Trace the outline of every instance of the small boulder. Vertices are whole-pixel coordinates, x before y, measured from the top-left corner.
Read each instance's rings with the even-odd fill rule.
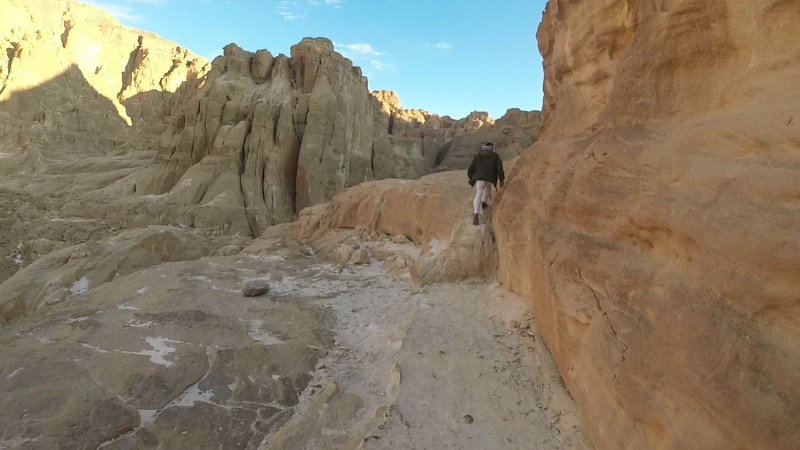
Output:
[[[353,254],[352,248],[348,245],[343,245],[338,248],[334,253],[334,259],[338,262],[345,263],[350,260]]]
[[[380,245],[372,245],[368,247],[370,251],[375,258],[380,261],[384,261],[395,254],[395,250],[387,249]]]
[[[402,244],[409,243],[410,241],[406,236],[402,235],[397,235],[392,238],[393,243]]]
[[[353,264],[360,265],[365,265],[370,263],[370,257],[367,251],[363,249],[359,249],[352,254],[351,261]]]
[[[69,292],[67,288],[63,287],[48,294],[45,298],[45,304],[50,305],[61,303],[67,300]]]
[[[241,290],[244,296],[249,297],[257,297],[265,295],[269,290],[269,285],[267,281],[263,279],[253,279],[241,282]]]

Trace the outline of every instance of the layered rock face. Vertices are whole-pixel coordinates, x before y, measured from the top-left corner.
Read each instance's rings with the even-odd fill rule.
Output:
[[[3,134],[19,131],[19,145],[25,149],[45,140],[111,146],[122,144],[126,139],[122,137],[132,124],[154,137],[163,130],[162,119],[169,114],[176,101],[174,94],[188,90],[207,70],[208,62],[177,45],[152,34],[121,26],[111,15],[99,9],[69,0],[45,1],[12,1],[4,2],[0,26],[0,87],[0,120],[3,124]]]
[[[494,216],[502,282],[531,298],[535,317],[571,392],[581,407],[585,427],[598,449],[794,449],[800,447],[800,276],[800,219],[797,202],[800,179],[800,145],[797,112],[800,105],[800,48],[793,44],[800,39],[800,2],[781,0],[640,1],[636,0],[570,1],[550,0],[538,33],[546,74],[543,139],[510,170],[509,183]]]
[[[166,41],[152,34],[122,26],[105,11],[68,0],[42,1],[5,0],[0,15],[0,199],[3,232],[0,238],[0,281],[40,256],[61,248],[105,236],[107,232],[100,206],[111,199],[133,194],[132,184],[125,179],[135,174],[156,155],[147,151],[157,145],[160,135],[167,127],[166,119],[199,87],[211,64],[174,43]],[[84,208],[69,208],[82,214],[77,219],[65,219],[59,214],[64,205],[80,197]]]
[[[0,281],[44,254],[91,239],[107,238],[120,230],[159,225],[189,227],[216,234],[258,236],[270,225],[294,221],[300,209],[330,200],[335,194],[369,179],[414,178],[449,168],[463,169],[481,142],[494,141],[507,159],[517,155],[537,138],[540,114],[513,110],[495,123],[486,113],[474,113],[460,120],[402,108],[395,92],[370,92],[360,69],[336,52],[328,39],[307,39],[293,48],[289,57],[262,50],[252,53],[231,45],[213,64],[158,36],[121,26],[105,11],[68,0],[6,3],[0,23],[0,42],[6,49],[0,59],[0,171],[5,225],[11,231],[0,239]]]
[[[516,157],[533,144],[538,137],[542,114],[538,111],[523,111],[519,109],[511,109],[502,117],[496,121],[486,112],[473,112],[465,118],[456,120],[448,116],[441,117],[423,110],[403,109],[396,93],[392,91],[376,91],[372,93],[380,101],[383,111],[389,115],[389,129],[393,147],[410,148],[421,154],[425,160],[427,165],[437,172],[455,170],[462,170],[469,165],[470,159],[483,143],[490,142],[495,144],[500,155],[506,160]]]
[[[540,115],[513,110],[496,124],[486,113],[477,113],[459,121],[401,107],[397,94],[387,91],[370,92],[361,71],[336,51],[328,38],[306,39],[291,49],[291,56],[274,56],[264,49],[253,54],[234,45],[227,46],[223,56],[216,59],[202,89],[173,120],[173,126],[162,136],[162,146],[154,163],[144,170],[136,180],[136,196],[111,206],[110,211],[139,211],[111,226],[127,228],[158,223],[176,223],[219,232],[259,235],[269,226],[293,221],[303,208],[325,202],[341,191],[368,180],[391,178],[417,178],[432,172],[444,162],[466,166],[480,143],[494,138],[506,156],[515,156],[535,140]]]
[[[215,61],[205,89],[190,102],[163,137],[164,144],[154,164],[143,171],[136,183],[136,195],[168,194],[165,202],[181,210],[176,214],[196,226],[205,210],[234,205],[236,210],[220,213],[238,231],[249,231],[258,236],[267,226],[291,221],[298,209],[327,200],[343,189],[373,177],[373,168],[377,159],[390,171],[397,166],[385,147],[376,146],[380,122],[377,116],[377,101],[370,95],[360,71],[333,50],[333,45],[326,39],[307,39],[292,48],[292,58],[281,55],[274,57],[267,51],[247,52],[233,45],[226,47],[224,55]]]
[[[109,250],[110,242],[103,242],[96,253],[89,245],[75,248],[68,262],[54,255],[47,262],[58,284],[68,280],[69,272],[89,270],[60,302],[40,304],[37,313],[0,326],[3,363],[0,368],[0,422],[4,449],[81,448],[135,449],[148,448],[263,448],[296,415],[300,398],[311,381],[316,364],[334,344],[325,324],[332,319],[326,311],[313,304],[272,297],[253,302],[239,291],[241,279],[266,274],[280,279],[310,269],[321,271],[289,251],[270,248],[270,258],[238,256],[158,264],[170,260],[199,258],[203,246],[192,246],[203,239],[161,227],[130,235],[116,243],[124,246],[118,257]],[[313,411],[329,413],[339,420],[350,420],[360,407],[342,408],[342,400],[334,401],[333,393],[327,396],[332,407]],[[41,266],[17,277],[29,279],[32,291],[47,285]],[[104,282],[109,270],[125,268],[113,282]],[[287,282],[282,295],[292,294],[292,286]],[[320,277],[312,282],[325,283]]]
[[[98,241],[92,240],[48,254],[22,270],[0,286],[0,324],[9,322],[43,308],[50,308],[62,302],[67,302],[88,292],[90,288],[109,282],[119,276],[123,276],[164,262],[193,260],[208,256],[212,243],[179,229],[155,226],[126,232],[105,240]]]
[[[490,226],[473,226],[471,203],[473,191],[468,184],[465,171],[456,171],[426,176],[419,180],[386,180],[366,183],[337,195],[331,202],[303,210],[298,221],[292,224],[292,233],[301,242],[329,252],[336,251],[339,244],[349,236],[335,231],[343,229],[355,230],[366,235],[366,241],[376,241],[375,235],[403,236],[421,246],[421,253],[401,262],[402,268],[408,265],[411,281],[417,284],[459,281],[466,279],[490,280],[496,276],[496,253]],[[393,253],[390,248],[369,249],[380,260],[387,259]]]

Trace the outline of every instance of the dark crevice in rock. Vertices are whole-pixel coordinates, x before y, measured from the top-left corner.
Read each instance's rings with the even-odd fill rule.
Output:
[[[242,151],[240,152],[239,169],[239,181],[238,185],[242,201],[242,205],[244,209],[246,221],[251,234],[254,237],[259,236],[257,223],[251,216],[253,215],[247,212],[255,207],[249,203],[244,184],[245,179],[242,175],[244,174],[246,162],[248,157],[252,151],[252,119],[249,122],[249,128]],[[262,165],[260,177],[263,181],[263,167]],[[259,195],[263,196],[263,192]]]
[[[276,108],[276,113],[272,121],[273,128],[272,131],[272,143],[275,147],[279,145],[278,133],[278,129],[281,115],[280,114],[280,108]]]
[[[371,148],[370,165],[371,177],[375,178],[375,142],[373,141]]]
[[[133,77],[139,57],[140,53],[143,52],[143,36],[139,34],[137,45],[130,54],[129,59],[122,74],[122,81],[121,88],[118,94],[118,98],[121,102],[125,91],[133,82]]]
[[[296,217],[299,212],[297,202],[297,179],[301,146],[301,141],[298,137],[293,140],[293,148],[286,169],[287,178],[286,183],[289,189],[290,199],[289,199],[293,216]]]
[[[20,44],[12,42],[10,47],[6,48],[7,58],[7,66],[5,69],[5,76],[0,81],[0,95],[2,95],[6,88],[6,81],[10,78],[11,74],[11,70],[14,62],[19,53],[18,51]]]
[[[440,166],[448,155],[453,145],[452,141],[449,141],[443,146],[438,150],[434,160],[434,166],[435,168]]]
[[[181,66],[182,62],[180,59],[176,58],[173,60],[173,64],[167,71],[167,72],[162,75],[159,81],[159,85],[162,91],[166,91],[168,87],[167,85],[169,77],[173,74],[173,72]]]
[[[68,20],[64,22],[64,31],[61,36],[61,39],[62,45],[66,49],[68,41],[69,35],[69,34],[73,26],[72,22]]]

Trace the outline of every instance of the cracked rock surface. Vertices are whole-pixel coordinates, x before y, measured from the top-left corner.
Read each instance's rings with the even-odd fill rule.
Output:
[[[29,316],[2,330],[3,368],[0,376],[2,445],[17,441],[24,448],[197,448],[251,448],[291,418],[299,397],[309,384],[316,362],[333,343],[324,323],[331,319],[328,311],[305,301],[315,295],[295,291],[295,277],[310,277],[325,269],[302,259],[284,264],[281,257],[234,256],[156,266],[102,285],[53,309],[49,314]],[[239,290],[239,278],[266,273],[278,282],[271,298],[246,299]],[[296,295],[299,301],[286,301]]]
[[[266,450],[440,448],[436,447],[516,449],[534,442],[542,448],[592,449],[583,435],[576,410],[527,312],[525,302],[496,286],[471,283],[412,288],[406,274],[385,272],[377,260],[362,266],[325,260],[292,238],[287,226],[275,227],[240,254],[158,264],[114,279],[0,328],[0,448],[207,449],[262,449]],[[244,297],[239,289],[241,279],[261,279],[270,283],[270,293],[258,298]],[[388,240],[363,244],[381,256],[398,244]],[[475,417],[471,425],[464,424],[463,415]],[[505,324],[510,322],[522,325],[509,331]],[[413,243],[401,244],[411,254]]]

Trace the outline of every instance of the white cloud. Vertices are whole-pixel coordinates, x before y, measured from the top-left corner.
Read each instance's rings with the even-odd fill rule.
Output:
[[[379,52],[374,49],[371,44],[363,43],[357,43],[355,44],[344,45],[344,48],[348,51],[356,54],[363,55],[379,56],[383,54],[383,52]]]
[[[287,20],[295,20],[305,18],[306,16],[305,12],[301,10],[300,6],[301,6],[297,0],[281,0],[278,4],[275,9],[276,13],[282,17]]]
[[[435,48],[445,50],[449,50],[453,49],[453,46],[451,44],[444,42],[439,42],[432,46]]]
[[[285,11],[278,11],[278,14],[282,16],[284,19],[289,20],[294,20],[301,19],[306,17],[305,14],[297,14]]]
[[[339,51],[344,56],[354,61],[354,62],[367,60],[371,58],[375,59],[385,54],[384,52],[378,51],[370,44],[366,43],[345,44],[334,42],[333,43],[337,51]]]
[[[323,5],[333,6],[333,7],[337,9],[341,9],[342,5],[344,2],[344,0],[308,0],[308,4],[316,6]]]
[[[337,42],[333,42],[335,49],[344,56],[353,61],[354,64],[364,67],[370,67],[376,70],[383,71],[395,69],[392,61],[386,59],[387,55],[386,52],[377,50],[374,46],[368,43],[358,43],[346,44]]]

